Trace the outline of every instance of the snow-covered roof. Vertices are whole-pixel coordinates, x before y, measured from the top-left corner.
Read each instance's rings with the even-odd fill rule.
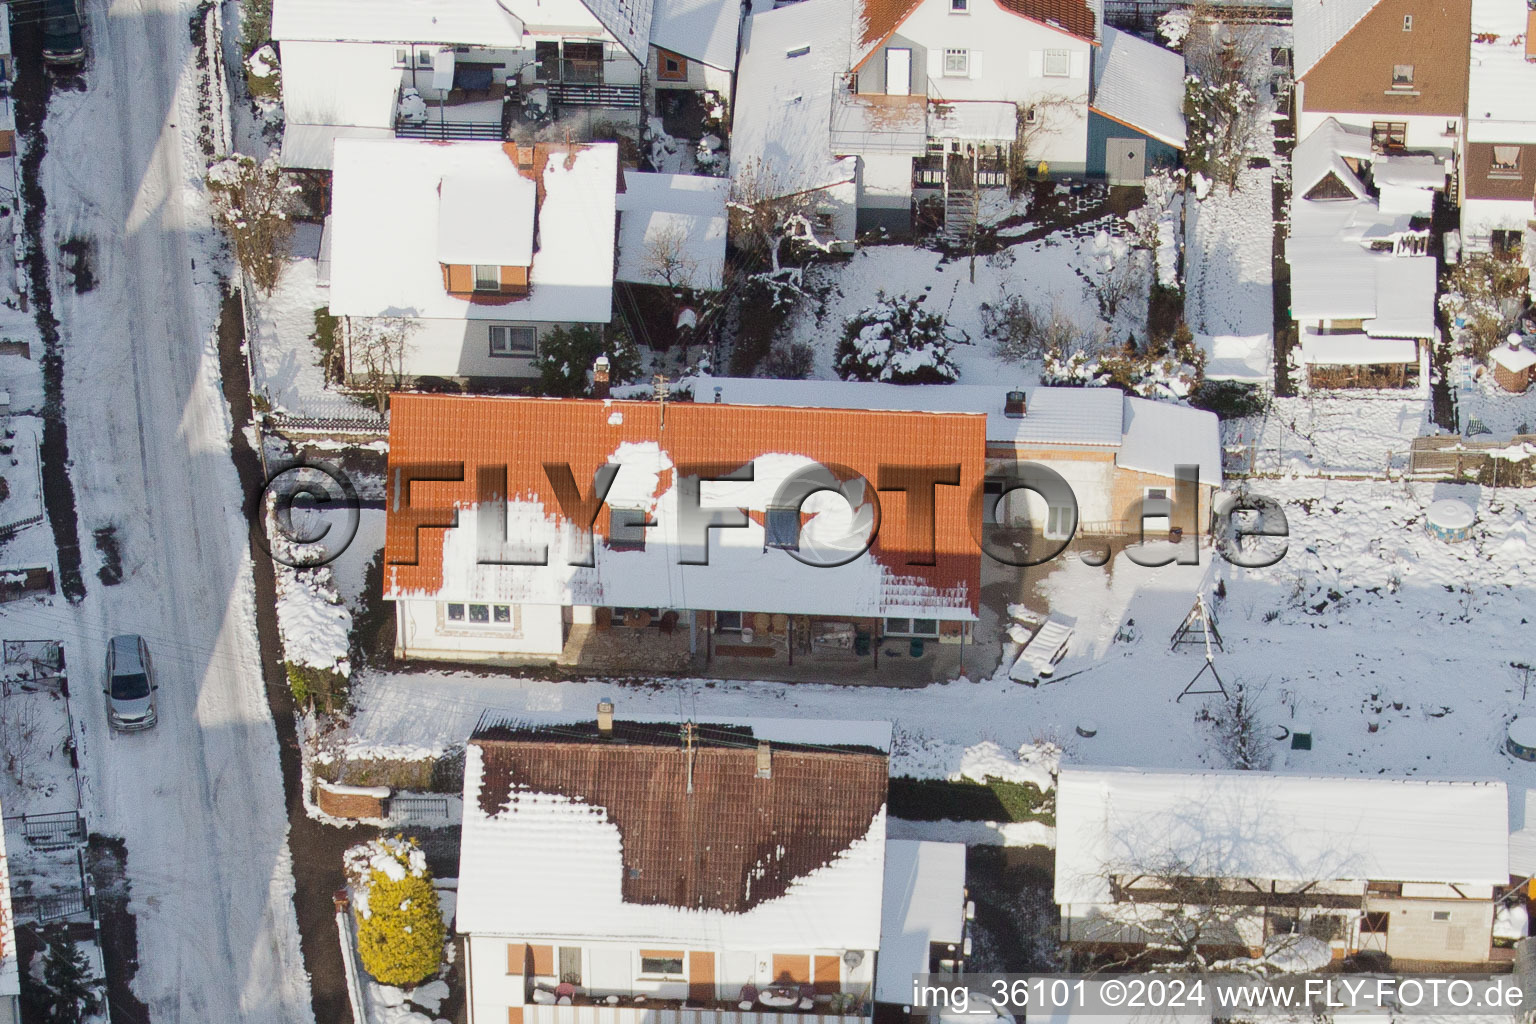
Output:
[[[293,40],[282,44],[281,59],[285,122],[281,157],[284,167],[330,169],[334,139],[341,137],[392,138],[397,94],[401,81],[401,70],[394,64],[393,47],[362,44],[346,46]]]
[[[926,413],[774,409],[682,402],[567,400],[398,395],[391,404],[390,465],[463,462],[463,482],[433,485],[433,502],[460,508],[454,528],[417,531],[417,513],[409,505],[391,508],[385,530],[392,565],[385,581],[386,596],[564,605],[726,610],[837,616],[915,615],[958,621],[974,620],[979,606],[980,554],[973,539],[970,497],[981,487],[985,457],[984,420],[978,416]],[[574,529],[543,469],[546,462],[567,463],[577,481],[590,481],[602,465],[618,466],[606,505],[645,514],[652,523],[625,542],[616,539],[611,511],[598,511],[591,565],[574,565]],[[906,507],[884,503],[872,545],[880,465],[927,465],[937,452],[961,466],[960,486],[937,489],[932,548],[916,552],[907,546]],[[824,491],[805,500],[796,553],[767,545],[766,515],[789,476],[819,465],[852,469],[844,495]],[[680,523],[679,467],[728,464],[753,469],[751,480],[701,483],[698,500],[705,507],[746,510],[745,526],[710,531],[706,550]],[[478,552],[484,538],[505,536],[549,552],[546,565],[488,563]],[[497,507],[479,506],[475,480],[481,462],[507,468],[508,493],[518,496],[505,504],[505,534]]]
[[[1243,336],[1219,335],[1197,335],[1196,342],[1206,353],[1205,376],[1207,380],[1227,380],[1257,383],[1272,380],[1273,338],[1270,334]]]
[[[624,171],[624,191],[616,197],[620,216],[617,280],[646,284],[667,284],[656,261],[665,253],[675,252],[679,263],[672,284],[698,288],[719,289],[723,277],[728,221],[725,206],[730,184],[726,179],[706,176]]]
[[[11,39],[9,17],[0,19],[0,55],[10,55],[12,51],[11,48]]]
[[[1472,0],[1471,9],[1472,42],[1468,85],[1468,141],[1476,142],[1536,143],[1536,114],[1530,97],[1536,96],[1536,63],[1527,59],[1527,50],[1532,45],[1528,35],[1531,23],[1536,17],[1530,13],[1524,0]]]
[[[1004,415],[1006,392],[1014,389],[1001,385],[904,385],[843,381],[792,381],[752,378],[699,378],[694,382],[696,401],[713,401],[716,394],[727,404],[846,409],[876,409],[985,414],[987,442],[1024,446],[1041,444],[1117,447],[1122,439],[1123,393],[1111,388],[1026,387],[1026,416],[1015,418]]]
[[[502,158],[485,171],[472,173],[456,172],[445,175],[439,183],[436,256],[439,263],[465,265],[531,266],[532,261],[537,188],[533,180],[519,173],[513,162]]]
[[[5,849],[3,830],[0,830],[0,997],[16,997],[20,994],[19,967],[14,926],[8,856]]]
[[[1310,365],[1341,365],[1415,364],[1419,361],[1416,341],[1409,338],[1381,338],[1360,334],[1321,334],[1309,328],[1301,332],[1302,363]]]
[[[1435,262],[1431,256],[1397,254],[1395,242],[1413,229],[1411,214],[1386,212],[1368,194],[1343,158],[1362,156],[1363,133],[1328,118],[1297,146],[1293,155],[1294,187],[1290,210],[1291,227],[1284,251],[1292,273],[1292,317],[1298,321],[1362,319],[1366,333],[1378,337],[1429,338],[1434,336]],[[1305,198],[1309,191],[1331,173],[1349,192],[1342,198]]]
[[[1528,789],[1524,791],[1523,807],[1524,817],[1519,828],[1512,830],[1509,839],[1510,872],[1517,877],[1525,877],[1536,876],[1536,789]]]
[[[1339,880],[1366,880],[1504,885],[1509,876],[1507,795],[1504,783],[1370,777],[1310,777],[1251,771],[1150,772],[1132,769],[1063,767],[1058,778],[1055,898],[1061,904],[1109,903],[1111,875],[1170,874],[1208,878],[1248,878],[1298,883]]]
[[[1124,439],[1115,457],[1116,466],[1172,478],[1175,465],[1198,465],[1200,483],[1220,487],[1222,480],[1222,468],[1219,421],[1214,413],[1166,402],[1127,396],[1124,402]]]
[[[456,0],[448,4],[437,0],[273,0],[272,38],[285,44],[291,40],[378,42],[414,44],[474,44],[488,46],[518,47],[523,44],[524,24],[494,0]],[[282,55],[286,75],[287,47],[283,44]],[[559,0],[569,5],[581,6],[579,0]]]
[[[1182,56],[1131,34],[1104,25],[1101,45],[1093,56],[1093,90],[1090,105],[1096,112],[1177,148],[1185,148],[1186,128],[1183,111],[1185,66]]]
[[[729,72],[735,68],[742,14],[740,0],[654,0],[649,41],[660,48]]]
[[[1536,363],[1536,352],[1517,344],[1506,344],[1494,347],[1489,353],[1489,358],[1510,372],[1517,372],[1527,369]]]
[[[880,1002],[911,1003],[912,975],[929,973],[931,943],[949,943],[958,947],[963,940],[965,891],[965,844],[906,840],[887,840],[885,848],[884,890],[879,952],[876,968],[875,999]]]
[[[1308,72],[1371,11],[1379,0],[1293,0],[1292,11],[1294,38],[1294,71],[1298,80]]]
[[[850,0],[801,0],[781,8],[757,13],[748,18],[738,75],[731,143],[731,176],[738,180],[752,177],[763,191],[779,196],[806,192],[856,180],[857,158],[832,155],[830,133],[833,98],[840,75],[847,70],[851,12]]]
[[[1372,158],[1372,178],[1377,185],[1395,185],[1420,188],[1442,189],[1446,186],[1447,161],[1428,154],[1409,155],[1378,155]]]
[[[337,315],[607,323],[611,313],[612,262],[615,234],[617,147],[606,142],[576,147],[571,155],[555,145],[542,165],[543,197],[537,209],[537,250],[533,252],[529,296],[514,301],[482,305],[446,292],[439,254],[442,213],[438,186],[444,181],[498,181],[518,190],[515,148],[494,142],[453,142],[341,139],[336,142],[332,194],[331,310]],[[527,229],[488,192],[477,228],[488,245],[499,250],[498,237]],[[450,239],[457,246],[466,240],[456,236]]]
[[[456,925],[460,933],[506,935],[527,939],[588,939],[723,950],[800,949],[877,949],[879,942],[884,857],[886,758],[881,752],[773,744],[769,777],[757,774],[757,735],[748,722],[730,730],[698,726],[693,758],[682,758],[676,722],[647,731],[621,719],[609,741],[595,736],[595,726],[486,730],[466,746],[463,826]],[[761,794],[744,802],[743,791]]]
[[[930,109],[931,114],[926,133],[933,138],[966,141],[988,141],[1013,138],[1017,133],[1018,106],[1012,102],[990,101],[950,101],[932,103]]]

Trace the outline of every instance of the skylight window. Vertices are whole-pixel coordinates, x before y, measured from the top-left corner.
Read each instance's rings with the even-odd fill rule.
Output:
[[[790,49],[786,51],[786,58],[791,59],[807,55],[811,52],[811,46],[807,44]]]

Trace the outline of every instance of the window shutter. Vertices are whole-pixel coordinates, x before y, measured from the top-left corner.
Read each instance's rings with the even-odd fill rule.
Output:
[[[937,79],[943,76],[944,68],[944,56],[943,49],[939,47],[928,47],[927,52],[927,75],[929,79]]]
[[[969,50],[969,78],[974,79],[979,79],[982,74],[982,65],[983,51],[976,49]]]
[[[1086,62],[1087,55],[1083,52],[1073,51],[1070,56],[1070,77],[1074,79],[1079,79],[1086,76]]]
[[[1033,50],[1029,52],[1029,74],[1031,77],[1038,78],[1043,76],[1043,51],[1039,50]]]

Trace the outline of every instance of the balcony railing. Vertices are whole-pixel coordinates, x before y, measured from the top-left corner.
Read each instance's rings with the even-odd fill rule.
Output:
[[[796,1008],[782,1011],[759,1007],[744,1011],[735,1002],[688,1003],[672,1000],[650,1000],[638,1005],[609,1005],[604,1002],[582,999],[569,1005],[528,1004],[523,1007],[523,1024],[707,1024],[728,1019],[731,1024],[865,1024],[869,1018],[857,1012],[831,1013],[826,1004],[818,1003],[815,1009],[803,1011]]]
[[[943,188],[945,181],[945,160],[949,160],[949,183],[951,188],[961,189],[1006,187],[1008,183],[1007,161],[999,157],[980,159],[973,164],[969,158],[958,155],[935,154],[930,156],[913,158],[913,188]]]

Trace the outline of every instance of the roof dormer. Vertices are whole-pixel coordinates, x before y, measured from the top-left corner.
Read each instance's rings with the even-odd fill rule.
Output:
[[[537,216],[537,190],[535,182],[508,161],[506,173],[449,175],[439,181],[437,259],[443,270],[445,287],[450,294],[474,301],[495,301],[526,296],[529,292]]]

